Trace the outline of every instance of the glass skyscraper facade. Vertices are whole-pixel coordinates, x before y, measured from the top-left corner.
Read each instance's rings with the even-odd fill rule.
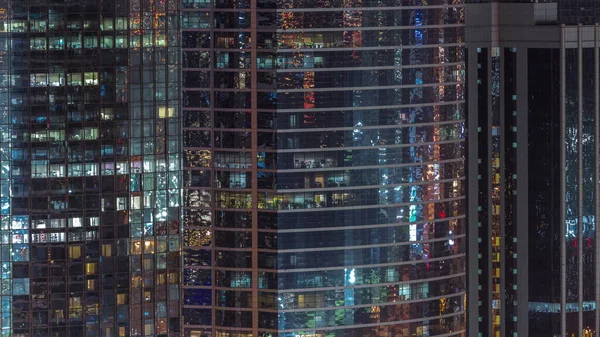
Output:
[[[465,336],[465,257],[464,140],[464,33],[463,2],[459,0],[220,0],[210,1],[184,0],[182,6],[184,152],[184,332],[189,337],[276,337]]]
[[[464,4],[459,0],[0,0],[0,335],[24,337],[38,336],[290,337],[465,336],[466,275],[464,60]]]
[[[600,316],[597,309],[600,302],[600,268],[597,251],[600,239],[595,226],[600,215],[598,175],[600,171],[598,140],[600,136],[600,31],[598,25],[589,25],[597,2],[575,1],[554,1],[553,3],[467,4],[468,95],[468,124],[470,132],[468,140],[469,298],[469,336],[570,336],[593,337],[600,333]]]
[[[0,280],[0,335],[17,337],[41,336],[179,336],[181,309],[180,295],[181,251],[181,126],[180,3],[172,0],[79,0],[75,1],[35,0],[14,1],[2,0],[0,4]]]

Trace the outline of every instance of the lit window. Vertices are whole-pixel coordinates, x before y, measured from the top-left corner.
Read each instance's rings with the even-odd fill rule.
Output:
[[[71,74],[67,74],[67,81],[68,85],[75,86],[81,86],[82,84],[82,74],[80,73],[69,73]]]
[[[154,254],[154,242],[151,240],[144,242],[144,253],[147,254]]]
[[[112,244],[103,244],[102,247],[102,254],[104,257],[108,257],[112,256]]]
[[[104,31],[110,31],[114,30],[114,25],[113,18],[105,18],[101,20],[100,28]]]
[[[69,227],[72,228],[77,228],[82,227],[82,219],[80,218],[69,218]]]
[[[79,35],[73,36],[68,36],[67,39],[67,48],[70,49],[80,49],[82,48],[82,44],[81,42],[82,38],[80,34]]]
[[[50,165],[50,177],[65,177],[65,166],[62,164],[54,164]]]
[[[47,178],[48,161],[40,160],[33,160],[31,164],[31,172],[32,178]]]
[[[127,48],[128,46],[128,40],[127,36],[117,35],[115,39],[115,47],[118,48]]]
[[[164,107],[159,107],[159,118],[171,118],[175,117],[175,108],[173,107],[168,107],[170,108]]]
[[[152,270],[153,268],[153,259],[151,258],[145,258],[143,261],[143,269],[146,270]]]
[[[140,196],[132,196],[131,199],[131,209],[141,209],[141,200],[142,200]]]
[[[136,240],[131,242],[131,254],[133,255],[137,255],[142,253],[142,246],[140,241]]]
[[[161,273],[157,275],[156,282],[157,285],[165,285],[166,283],[166,275],[163,273]]]
[[[93,263],[86,263],[86,268],[85,266],[86,274],[87,275],[92,275],[97,273],[97,263],[95,262],[91,262]]]
[[[44,20],[30,20],[29,25],[30,23],[30,32],[45,32],[46,30],[46,21]]]
[[[30,77],[30,85],[33,87],[47,86],[48,82],[47,74],[43,73],[39,73],[37,74],[31,74]]]
[[[127,204],[126,200],[128,200],[124,197],[117,197],[117,211],[126,210],[127,208]]]
[[[101,42],[101,48],[106,49],[112,49],[113,47],[114,38],[111,36],[103,36]]]
[[[117,17],[115,21],[116,26],[116,30],[126,30],[128,27],[128,19],[123,17]]]
[[[140,288],[141,286],[141,276],[133,276],[132,278],[131,287],[134,288]]]
[[[83,176],[83,165],[81,164],[70,164],[69,166],[69,170],[68,175],[71,177],[76,177]]]
[[[11,23],[10,31],[13,32],[25,32],[26,30],[26,23],[25,21],[17,20],[13,20]]]
[[[127,304],[127,294],[117,294],[117,305],[123,305]]]
[[[50,227],[53,228],[62,228],[66,227],[66,219],[51,219],[50,222]]]
[[[101,119],[104,120],[113,120],[114,116],[114,113],[112,108],[105,108],[101,110]]]
[[[47,228],[47,224],[46,220],[32,220],[32,227],[36,229],[43,229]]]
[[[170,272],[168,276],[169,282],[169,284],[174,284],[175,286],[178,282],[179,278],[179,274],[175,272]]]
[[[98,139],[98,128],[92,127],[86,127],[84,130],[84,136],[85,140],[93,140]]]
[[[80,258],[81,256],[81,246],[70,246],[69,249],[69,258],[74,259]]]
[[[65,233],[51,233],[50,236],[50,242],[64,242],[66,241],[66,237]]]
[[[85,175],[88,176],[97,176],[98,174],[98,164],[94,164],[85,164]]]
[[[146,324],[144,326],[144,334],[145,336],[149,336],[154,335],[154,325],[153,320],[146,320]]]
[[[101,163],[101,171],[102,175],[113,175],[115,170],[113,169],[115,168],[114,163],[110,162],[106,163]]]
[[[64,141],[64,137],[65,133],[64,130],[53,130],[49,131],[49,140],[52,141]]]
[[[86,86],[97,85],[98,85],[98,73],[96,72],[85,72],[84,75],[84,83]]]
[[[48,77],[50,86],[64,86],[66,82],[65,81],[65,74],[61,72],[57,72],[55,73],[50,73]]]
[[[152,301],[152,291],[147,290],[145,291],[144,292],[144,297],[145,301],[150,302]]]
[[[63,37],[50,37],[49,40],[49,49],[55,49],[60,50],[64,49],[65,42]]]
[[[129,170],[129,164],[126,162],[117,162],[116,164],[116,168],[117,174],[128,174]]]
[[[84,36],[84,42],[83,47],[86,48],[97,48],[98,44],[98,41],[96,36]]]
[[[30,39],[30,48],[33,50],[45,50],[46,48],[46,38],[44,37],[35,37]]]

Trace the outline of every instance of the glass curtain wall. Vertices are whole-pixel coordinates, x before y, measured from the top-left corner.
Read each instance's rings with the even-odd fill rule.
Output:
[[[464,119],[463,2],[459,0],[294,0],[278,1],[182,0],[183,9],[185,192],[185,231],[184,301],[185,331],[188,336],[250,337],[444,335],[465,335],[465,280]]]
[[[133,0],[70,1],[36,0],[19,1],[1,0],[0,5],[0,186],[1,332],[2,336],[178,336],[180,329],[180,240],[181,168],[179,3],[175,1]]]

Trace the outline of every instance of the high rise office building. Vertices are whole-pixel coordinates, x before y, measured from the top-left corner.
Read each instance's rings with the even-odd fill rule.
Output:
[[[179,3],[175,1],[133,0],[1,0],[0,9],[0,335],[13,337],[48,336],[179,336],[181,308],[180,296],[181,238],[181,117]]]
[[[464,1],[443,0],[184,0],[182,6],[184,153],[184,335],[192,337],[285,337],[465,336],[466,239],[464,183]]]
[[[468,168],[469,222],[469,336],[523,336],[536,337],[559,336],[597,336],[600,331],[600,316],[596,307],[600,301],[600,263],[597,256],[600,237],[595,227],[599,214],[598,194],[600,121],[600,25],[590,25],[589,11],[597,2],[561,1],[552,3],[503,3],[467,4],[467,39],[469,158]],[[577,11],[572,6],[575,2],[581,6]]]
[[[465,257],[463,4],[460,0],[319,0],[315,1],[85,0],[0,0],[0,291],[0,328],[3,336],[218,336],[223,337],[465,335]]]

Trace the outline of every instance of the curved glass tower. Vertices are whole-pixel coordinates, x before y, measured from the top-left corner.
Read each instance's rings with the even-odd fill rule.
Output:
[[[465,281],[464,118],[463,4],[461,0],[218,0],[213,3],[195,0],[183,0],[186,219],[184,287],[185,332],[188,336],[249,337],[304,337],[465,336]]]
[[[179,3],[175,1],[133,0],[0,0],[0,296],[0,335],[13,337],[176,336],[180,332],[181,203],[180,50]]]

